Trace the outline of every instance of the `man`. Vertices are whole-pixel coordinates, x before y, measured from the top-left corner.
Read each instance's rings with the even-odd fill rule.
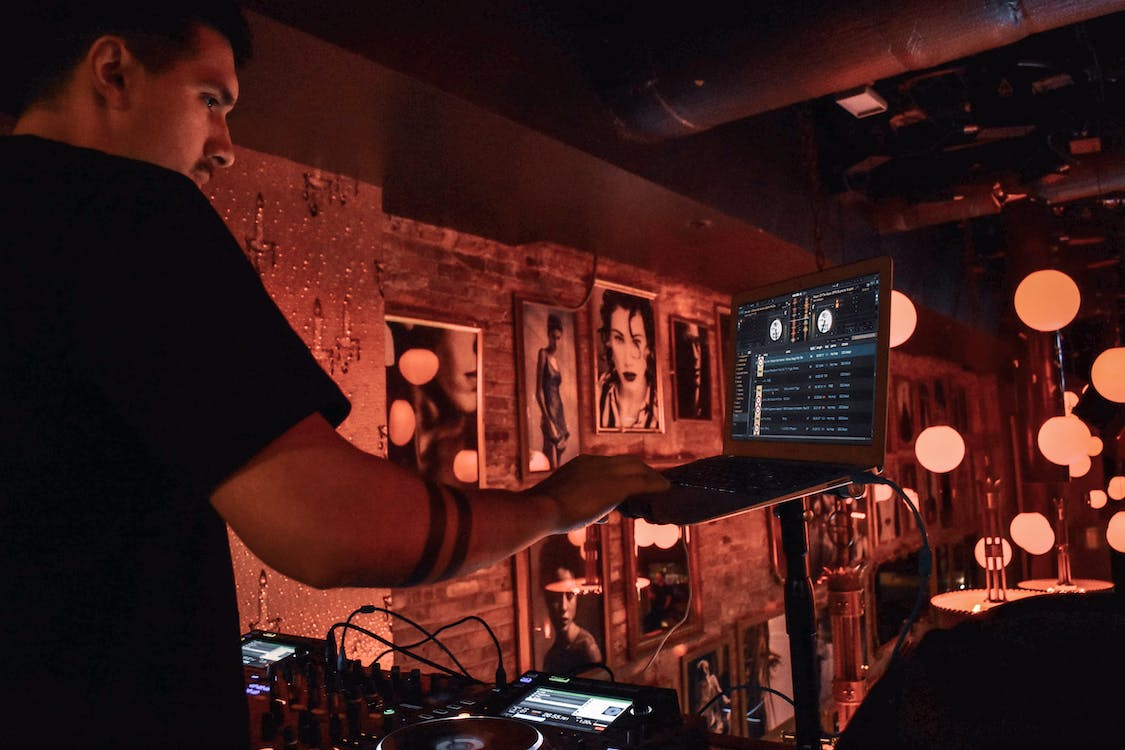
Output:
[[[527,492],[483,490],[460,494],[356,449],[334,431],[350,406],[273,304],[235,241],[198,188],[234,159],[226,118],[239,96],[236,68],[249,54],[248,30],[235,3],[167,2],[35,3],[21,11],[31,19],[6,19],[34,44],[6,80],[24,80],[12,137],[0,139],[3,180],[0,221],[5,231],[0,272],[3,422],[0,452],[0,631],[9,648],[3,716],[5,746],[205,747],[247,749],[248,731],[238,648],[238,622],[225,522],[270,566],[312,586],[396,586],[439,580],[491,564],[546,535],[578,528],[605,515],[628,494],[667,487],[661,477],[630,456],[576,459]]]

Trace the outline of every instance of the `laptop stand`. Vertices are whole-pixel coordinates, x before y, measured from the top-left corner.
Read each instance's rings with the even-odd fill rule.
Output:
[[[797,750],[821,750],[823,737],[820,714],[820,672],[818,667],[816,645],[817,631],[813,589],[808,567],[808,546],[804,498],[795,498],[779,504],[773,509],[780,521],[781,541],[786,563],[786,576],[784,586],[785,621],[789,642],[793,689],[795,740]]]

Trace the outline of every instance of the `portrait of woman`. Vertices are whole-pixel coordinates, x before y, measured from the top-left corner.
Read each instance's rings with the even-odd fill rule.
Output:
[[[520,426],[523,451],[523,468],[525,472],[553,471],[580,453],[581,447],[576,427],[579,423],[577,369],[577,357],[575,349],[575,316],[572,310],[517,297],[515,309],[519,348],[517,355],[519,367],[522,420]]]
[[[663,425],[655,341],[655,317],[651,298],[609,287],[596,287],[593,301],[598,339],[602,345],[598,360],[597,395],[597,430],[602,431],[662,431]]]
[[[478,334],[476,329],[387,316],[387,324],[390,334],[387,357],[387,391],[389,447],[388,459],[416,471],[427,478],[456,486],[479,484],[479,451]]]
[[[555,674],[576,675],[603,661],[604,597],[601,588],[588,586],[586,555],[593,558],[595,566],[601,563],[592,545],[584,544],[582,548],[575,546],[570,535],[551,535],[532,548],[532,578],[539,592],[533,603],[535,627],[532,641],[535,667]]]

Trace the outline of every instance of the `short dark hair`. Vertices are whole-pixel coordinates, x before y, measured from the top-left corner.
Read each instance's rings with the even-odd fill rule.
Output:
[[[115,34],[124,38],[130,50],[149,71],[162,72],[191,52],[194,44],[194,29],[197,24],[211,28],[226,38],[231,45],[236,66],[241,67],[249,60],[252,50],[250,29],[237,0],[96,0],[90,3],[79,0],[31,0],[15,13],[9,29],[21,38],[10,70],[16,71],[0,104],[13,114],[22,114],[31,104],[49,99],[61,90],[73,70],[97,38],[105,34]]]

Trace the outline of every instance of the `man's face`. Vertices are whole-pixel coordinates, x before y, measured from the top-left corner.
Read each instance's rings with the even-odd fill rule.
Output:
[[[153,163],[184,174],[201,187],[209,180],[215,169],[232,165],[235,158],[226,119],[238,96],[238,83],[231,46],[223,36],[209,27],[196,25],[193,52],[178,60],[168,69],[157,74],[142,69],[130,91],[130,116],[123,155]]]

